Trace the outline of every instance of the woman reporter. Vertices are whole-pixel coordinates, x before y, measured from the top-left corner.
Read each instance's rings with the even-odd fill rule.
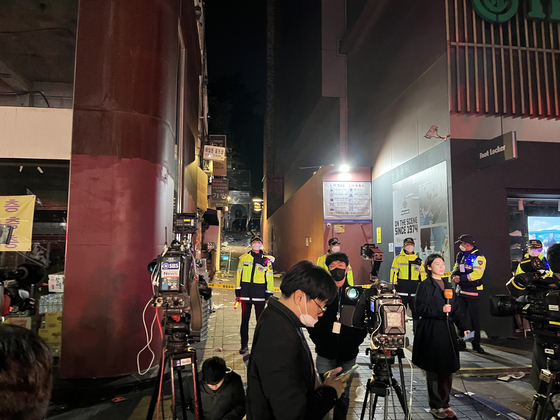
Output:
[[[471,331],[466,331],[464,320],[454,295],[448,301],[444,296],[444,290],[452,293],[451,283],[442,277],[445,271],[445,263],[443,257],[438,254],[430,254],[424,263],[427,277],[419,286],[415,299],[416,310],[420,318],[414,340],[412,362],[426,372],[426,374],[430,412],[433,416],[442,419],[449,417],[454,418],[455,414],[449,405],[449,399],[451,390],[453,373],[460,370],[458,340],[454,324],[461,330],[465,330],[465,335]]]

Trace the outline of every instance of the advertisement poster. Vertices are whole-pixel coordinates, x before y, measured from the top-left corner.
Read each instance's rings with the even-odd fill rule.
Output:
[[[4,196],[0,197],[0,224],[8,224],[14,227],[11,239],[10,244],[6,245],[0,245],[0,252],[5,251],[31,251],[31,244],[34,209],[36,198],[34,195],[27,195],[23,196]]]
[[[441,163],[398,182],[393,185],[393,211],[394,233],[395,255],[399,254],[402,248],[403,239],[411,236],[415,242],[415,250],[423,260],[432,253],[442,253],[446,261],[446,267],[448,271],[453,263],[453,257],[450,246],[448,222],[448,207],[446,162]]]
[[[371,182],[347,181],[324,181],[323,186],[324,220],[346,220],[350,221],[361,220],[372,220],[371,190]]]
[[[528,221],[529,239],[539,239],[543,244],[543,251],[545,254],[550,246],[560,242],[560,217],[532,216],[528,216]]]

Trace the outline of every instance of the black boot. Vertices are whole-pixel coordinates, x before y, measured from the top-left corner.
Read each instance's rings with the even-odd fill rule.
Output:
[[[484,349],[477,343],[473,343],[473,350],[480,354],[484,354],[486,353]]]
[[[466,344],[464,340],[460,339],[459,341],[458,339],[458,345],[459,351],[467,351],[467,349]]]

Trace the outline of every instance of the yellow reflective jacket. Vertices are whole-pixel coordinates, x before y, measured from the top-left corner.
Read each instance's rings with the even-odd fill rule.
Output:
[[[479,291],[483,290],[482,278],[486,267],[486,258],[481,254],[477,248],[475,248],[469,252],[460,251],[457,255],[456,262],[454,266],[452,275],[460,276],[460,280],[458,284],[458,288],[457,292],[464,295],[478,296]]]
[[[522,269],[521,264],[525,262],[531,258],[532,257],[528,254],[530,253],[525,253],[523,259],[518,266],[515,273],[516,275],[519,274],[525,273],[526,272]],[[541,252],[538,256],[539,259],[544,263],[547,268],[547,270],[549,266],[546,258],[544,252]],[[549,270],[548,270],[546,275],[544,276],[546,277],[550,277],[553,273]]]
[[[391,269],[390,278],[390,283],[396,283],[400,280],[409,280],[422,281],[426,279],[426,273],[422,261],[416,253],[408,254],[403,249],[398,256],[394,258]]]
[[[326,259],[329,254],[330,253],[328,253],[321,255],[318,259],[316,265],[325,269],[330,274],[329,270],[326,264]],[[348,267],[348,271],[346,275],[346,278],[350,286],[354,286],[353,272],[352,269],[351,265],[349,263]]]
[[[261,250],[257,255],[250,251],[240,256],[237,270],[236,291],[236,296],[242,300],[257,302],[265,302],[273,294],[274,286],[274,281],[272,264],[275,259],[271,256],[265,255]]]

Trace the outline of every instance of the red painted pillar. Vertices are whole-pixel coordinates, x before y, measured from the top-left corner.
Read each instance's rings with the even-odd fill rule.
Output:
[[[68,218],[68,230],[62,340],[61,376],[68,378],[111,376],[136,372],[136,355],[146,342],[141,319],[143,308],[152,295],[149,275],[146,270],[146,264],[161,251],[164,241],[164,226],[171,227],[175,170],[174,147],[175,143],[178,53],[178,20],[180,16],[180,2],[171,0],[80,0],[77,40],[73,131]],[[151,308],[148,312],[151,321],[154,312]],[[191,2],[185,2],[184,7],[193,7]],[[141,359],[145,368],[148,357]]]

